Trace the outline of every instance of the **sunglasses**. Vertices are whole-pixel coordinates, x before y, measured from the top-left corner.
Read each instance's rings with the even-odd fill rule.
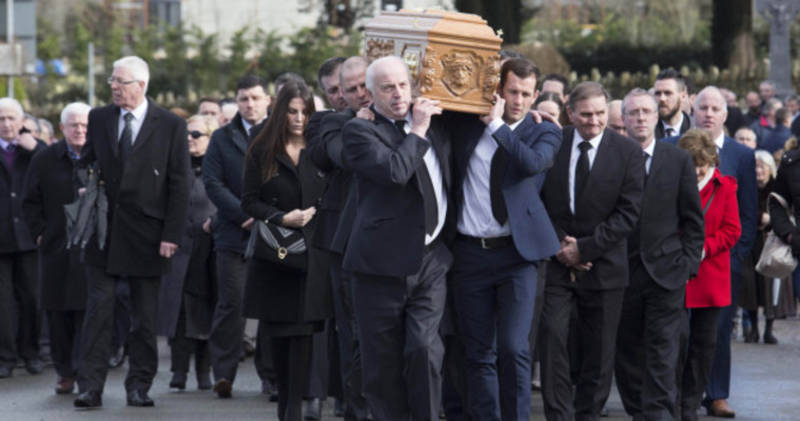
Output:
[[[197,139],[201,137],[206,136],[206,133],[205,133],[195,130],[189,132],[189,136],[193,138],[193,139]]]

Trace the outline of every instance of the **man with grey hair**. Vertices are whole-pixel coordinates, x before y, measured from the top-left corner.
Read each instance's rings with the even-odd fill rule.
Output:
[[[706,397],[703,403],[710,415],[731,417],[735,415],[726,401],[729,395],[731,368],[731,346],[732,320],[736,307],[738,291],[742,276],[742,262],[749,254],[755,238],[757,223],[757,191],[755,173],[755,163],[753,151],[724,134],[724,122],[727,116],[727,106],[724,96],[716,86],[708,86],[699,92],[695,100],[695,122],[697,126],[710,132],[711,136],[718,148],[720,163],[718,167],[722,174],[735,177],[737,181],[737,200],[742,231],[739,240],[731,251],[731,270],[732,304],[722,309],[719,315],[717,343],[709,381],[706,391]],[[677,143],[678,138],[670,138],[670,143]]]
[[[353,171],[356,210],[351,232],[344,254],[343,268],[352,272],[353,307],[357,324],[363,364],[363,390],[375,419],[383,421],[434,420],[438,418],[441,401],[441,374],[443,345],[437,330],[444,311],[446,292],[446,274],[454,258],[442,240],[448,237],[445,221],[448,210],[448,192],[451,188],[450,169],[450,145],[440,122],[431,118],[442,112],[437,101],[421,97],[412,102],[410,73],[401,58],[389,56],[374,61],[366,70],[366,85],[372,96],[374,119],[353,118],[344,125],[342,158]]]
[[[40,270],[39,276],[40,288],[40,305],[46,314],[53,361],[58,378],[54,389],[57,394],[72,393],[77,370],[78,348],[86,303],[86,280],[85,271],[80,261],[80,247],[66,248],[66,225],[64,205],[73,202],[77,194],[73,181],[74,166],[86,141],[87,124],[90,105],[76,102],[68,105],[61,112],[61,129],[65,137],[35,156],[31,163],[26,183],[26,191],[23,208],[31,234],[39,248]]]
[[[175,253],[182,235],[190,187],[190,172],[186,125],[182,119],[145,98],[150,73],[147,63],[139,57],[127,56],[114,62],[112,75],[109,79],[113,104],[94,109],[89,113],[87,139],[80,165],[92,164],[105,184],[108,200],[108,234],[104,244],[99,244],[95,235],[85,249],[85,266],[88,285],[88,295],[80,348],[81,362],[78,372],[78,382],[81,393],[74,403],[77,408],[101,407],[111,348],[112,326],[116,284],[124,279],[130,284],[131,330],[128,337],[129,369],[125,382],[128,406],[154,406],[148,394],[157,370],[156,320],[160,277],[169,269],[169,260]]]
[[[676,378],[679,350],[679,336],[684,308],[686,281],[697,273],[704,239],[704,225],[693,161],[688,153],[666,142],[656,141],[656,129],[659,119],[657,99],[638,87],[625,96],[622,109],[628,136],[641,146],[645,161],[644,184],[639,221],[627,241],[629,286],[625,289],[617,338],[615,365],[617,385],[626,412],[634,419],[663,420],[672,419],[676,412],[677,391]]]
[[[36,140],[30,132],[23,128],[23,110],[19,102],[11,98],[1,98],[0,103],[0,197],[4,198],[0,204],[0,378],[10,377],[19,357],[24,360],[26,369],[30,374],[39,374],[42,370],[42,364],[39,358],[39,315],[37,307],[37,264],[36,247],[25,220],[22,206],[24,181],[34,154],[46,148],[43,143]]]

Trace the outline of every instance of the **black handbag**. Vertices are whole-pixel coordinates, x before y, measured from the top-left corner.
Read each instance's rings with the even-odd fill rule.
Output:
[[[247,260],[252,257],[306,272],[307,268],[307,247],[303,232],[299,229],[288,228],[271,223],[267,221],[256,220],[252,226],[251,233],[244,256]]]

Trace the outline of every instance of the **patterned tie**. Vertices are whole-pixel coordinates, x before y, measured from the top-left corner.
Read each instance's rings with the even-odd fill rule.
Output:
[[[121,161],[125,162],[131,151],[132,147],[133,138],[132,133],[131,121],[134,117],[131,113],[127,113],[122,116],[125,122],[122,133],[119,139],[119,156]]]

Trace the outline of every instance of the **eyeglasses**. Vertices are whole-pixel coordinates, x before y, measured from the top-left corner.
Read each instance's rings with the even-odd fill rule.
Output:
[[[193,139],[197,139],[201,137],[205,136],[208,134],[195,130],[189,132],[189,136],[193,138]]]
[[[106,82],[110,85],[116,83],[120,85],[128,85],[139,81],[135,80],[124,80],[114,77],[109,77]]]

